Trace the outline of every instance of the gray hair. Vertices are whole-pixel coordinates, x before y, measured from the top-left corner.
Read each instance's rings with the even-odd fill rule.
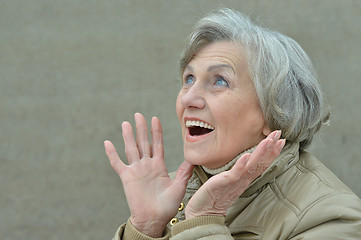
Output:
[[[203,18],[197,23],[193,32],[189,37],[185,48],[181,56],[180,65],[180,71],[182,72],[195,54],[202,48],[211,43],[219,41],[232,41],[240,44],[245,52],[248,63],[248,68],[252,78],[263,114],[271,130],[281,129],[284,137],[290,142],[299,142],[301,150],[308,147],[311,143],[316,132],[318,132],[322,124],[327,122],[329,118],[329,112],[325,110],[323,93],[317,80],[316,74],[309,58],[299,44],[292,39],[278,32],[270,30],[255,24],[245,15],[237,11],[229,9],[221,9]]]

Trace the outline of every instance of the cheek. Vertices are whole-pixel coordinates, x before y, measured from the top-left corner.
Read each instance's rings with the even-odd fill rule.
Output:
[[[176,112],[179,120],[181,123],[183,113],[184,111],[184,109],[181,103],[181,93],[179,93],[177,97],[176,104]]]
[[[215,108],[215,113],[218,117],[218,122],[221,123],[219,127],[221,128],[222,136],[223,137],[231,138],[238,141],[242,141],[246,139],[253,140],[253,138],[257,138],[262,131],[265,123],[262,112],[257,103],[253,101],[238,99],[235,98],[225,104],[221,107]],[[220,109],[223,111],[216,111]],[[237,108],[234,107],[237,106]]]
[[[245,141],[245,147],[248,148],[257,145],[264,138],[263,134],[263,130],[265,125],[265,121],[262,113],[260,109],[256,106],[251,107],[247,106],[240,114],[240,118],[239,116],[236,124],[238,125],[237,130],[234,132],[238,131],[239,132],[239,136],[238,137],[239,141]]]

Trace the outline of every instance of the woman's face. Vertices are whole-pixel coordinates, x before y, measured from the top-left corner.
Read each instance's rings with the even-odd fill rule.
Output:
[[[270,133],[260,108],[256,92],[247,67],[245,58],[240,46],[230,42],[217,42],[207,45],[195,54],[185,69],[183,75],[183,86],[178,95],[176,105],[177,113],[182,129],[185,160],[195,165],[201,165],[211,168],[221,167],[242,152],[256,145]]]

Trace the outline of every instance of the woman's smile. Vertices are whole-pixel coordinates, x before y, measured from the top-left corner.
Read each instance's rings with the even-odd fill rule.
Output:
[[[196,165],[203,165],[210,168],[217,168],[227,163],[240,153],[258,144],[270,132],[264,119],[249,72],[240,47],[231,42],[216,42],[208,45],[199,51],[192,59],[186,67],[183,73],[183,86],[179,93],[177,100],[177,114],[182,127],[185,160]]]
[[[199,141],[209,136],[215,129],[212,125],[202,120],[196,118],[192,118],[186,117],[185,120],[185,125],[187,129],[185,139],[189,142],[194,142]]]

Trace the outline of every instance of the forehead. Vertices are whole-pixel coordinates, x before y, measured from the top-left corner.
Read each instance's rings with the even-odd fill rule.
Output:
[[[189,63],[188,65],[201,64],[224,63],[230,65],[233,69],[237,70],[241,70],[246,67],[246,61],[244,51],[242,50],[242,46],[238,43],[227,41],[217,42],[209,44],[204,47],[197,52]]]

